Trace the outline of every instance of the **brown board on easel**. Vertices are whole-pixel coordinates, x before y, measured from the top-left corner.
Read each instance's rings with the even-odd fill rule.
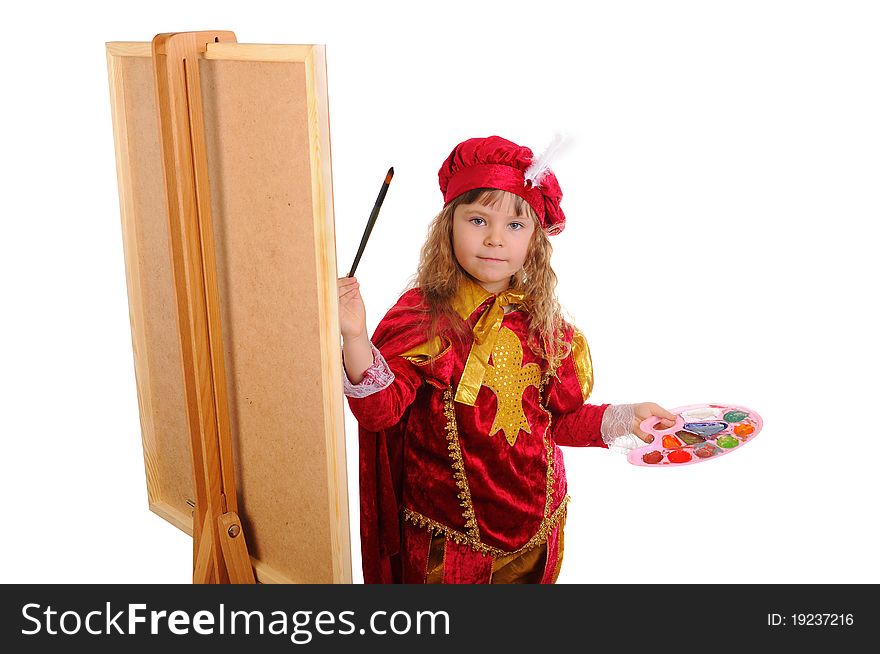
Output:
[[[336,311],[336,267],[325,59],[322,46],[210,43],[199,62],[223,351],[239,513],[259,582],[350,583],[351,574],[338,318]],[[168,222],[150,43],[107,43],[107,50],[134,358],[150,510],[192,535],[193,477],[169,243]]]

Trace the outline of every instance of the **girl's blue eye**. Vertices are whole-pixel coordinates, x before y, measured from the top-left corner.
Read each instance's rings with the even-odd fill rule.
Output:
[[[515,222],[514,223],[510,223],[511,227],[512,225],[516,225],[519,226],[515,228],[515,232],[516,231],[524,227],[525,226],[521,223]]]
[[[477,217],[473,217],[475,218],[471,218],[470,221],[471,222],[477,221],[477,220],[485,222],[483,218]]]

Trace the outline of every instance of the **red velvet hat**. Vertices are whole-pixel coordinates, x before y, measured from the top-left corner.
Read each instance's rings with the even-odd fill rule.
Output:
[[[539,158],[535,158],[531,149],[516,144],[499,136],[490,136],[483,138],[472,138],[457,145],[440,168],[438,181],[446,204],[465,192],[479,188],[493,188],[510,192],[524,199],[534,209],[545,232],[549,235],[559,234],[564,229],[565,217],[559,205],[563,196],[555,174],[549,169],[549,159],[562,142],[558,137]]]

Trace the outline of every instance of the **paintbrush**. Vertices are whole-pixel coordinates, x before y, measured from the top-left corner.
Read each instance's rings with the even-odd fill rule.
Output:
[[[352,277],[360,260],[384,199],[394,172],[393,167],[390,167],[387,173],[367,223],[355,258],[347,277]]]

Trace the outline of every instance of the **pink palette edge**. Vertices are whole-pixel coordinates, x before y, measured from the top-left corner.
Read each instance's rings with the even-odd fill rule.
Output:
[[[763,427],[763,420],[757,412],[741,405],[718,403],[688,405],[669,410],[677,416],[676,424],[666,429],[655,429],[661,419],[654,417],[647,419],[640,424],[641,431],[655,436],[653,442],[628,452],[627,459],[633,465],[658,468],[678,467],[716,459],[739,449],[757,436]]]

